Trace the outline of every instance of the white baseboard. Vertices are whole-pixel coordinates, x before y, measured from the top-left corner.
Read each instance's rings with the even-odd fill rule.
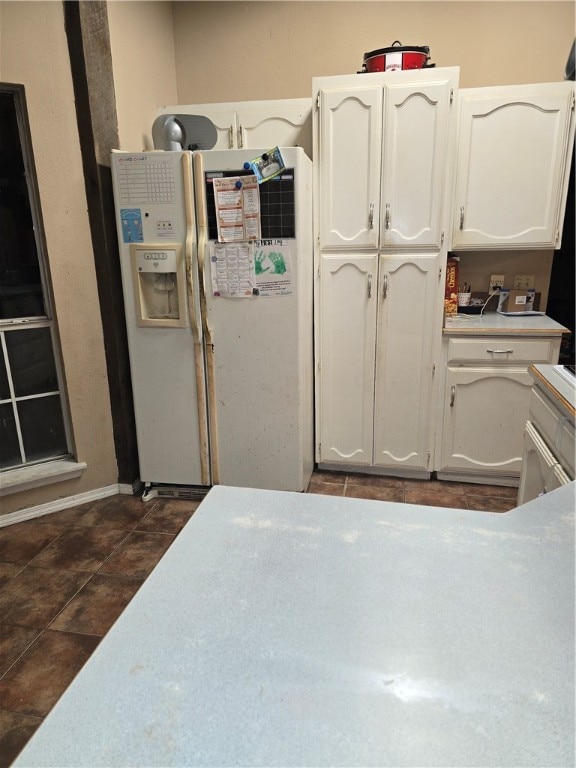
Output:
[[[55,500],[54,501],[17,511],[0,516],[0,528],[42,516],[78,505],[117,494],[130,495],[134,493],[132,486],[127,484],[115,484],[109,486]]]

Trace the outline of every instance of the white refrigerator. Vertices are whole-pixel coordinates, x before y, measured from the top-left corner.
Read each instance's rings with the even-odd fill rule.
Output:
[[[267,150],[160,151],[139,153],[112,152],[112,171],[141,478],[148,492],[219,484],[291,491],[305,491],[313,468],[313,285],[311,163],[301,148],[281,148],[285,170],[257,187],[258,240],[218,243],[219,236],[214,189],[222,178],[247,187],[254,171],[244,166]]]

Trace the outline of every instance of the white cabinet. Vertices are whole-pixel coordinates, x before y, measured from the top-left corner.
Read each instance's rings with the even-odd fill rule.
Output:
[[[370,465],[372,461],[375,345],[376,337],[377,283],[378,259],[375,255],[325,256],[321,260],[319,343],[319,415],[320,433],[317,437],[320,445],[319,461]]]
[[[323,248],[377,248],[379,243],[379,218],[381,151],[382,87],[364,88],[359,87],[343,91],[323,91],[320,95],[320,195],[320,241]]]
[[[559,349],[559,338],[523,338],[502,335],[471,338],[444,338],[444,352],[447,365],[442,390],[442,425],[436,459],[437,475],[439,479],[454,479],[516,486],[522,466],[524,428],[528,418],[533,379],[527,371],[531,362],[553,363],[557,361]]]
[[[243,148],[271,148],[275,146],[301,146],[310,158],[312,154],[312,102],[310,98],[296,99],[170,106],[161,108],[161,114],[184,115],[201,115],[209,118],[215,126],[217,133],[217,142],[213,149]]]
[[[426,470],[429,466],[433,372],[433,351],[435,339],[435,307],[441,274],[438,255],[416,257],[380,255],[380,263],[374,408],[374,466],[391,468],[408,468]]]
[[[434,327],[433,321],[440,271],[437,256],[392,257],[372,255],[323,255],[321,263],[320,293],[319,367],[319,462],[371,466],[390,469],[428,470]]]
[[[526,369],[504,368],[459,368],[449,367],[446,379],[445,397],[447,401],[444,418],[441,471],[468,471],[488,476],[493,474],[516,477],[520,474],[522,459],[522,437],[527,415],[532,380]]]
[[[316,389],[317,459],[321,466],[359,469],[379,473],[428,478],[431,467],[434,357],[439,351],[442,311],[443,267],[446,257],[445,231],[449,212],[445,204],[449,185],[448,149],[455,124],[451,102],[458,78],[457,68],[314,78],[313,90],[318,106],[314,116],[316,171],[315,185],[316,330]]]
[[[442,236],[442,219],[444,200],[444,186],[447,163],[450,106],[456,86],[456,78],[447,76],[436,82],[422,83],[417,86],[391,83],[385,90],[382,168],[381,227],[381,246],[385,248],[440,248]]]
[[[454,200],[452,248],[459,249],[559,247],[561,230],[565,207],[570,161],[574,140],[574,83],[565,82],[547,84],[468,89],[459,92],[459,134],[455,193]]]
[[[567,378],[560,366],[535,366],[531,373],[535,383],[530,396],[529,417],[524,434],[524,452],[518,499],[518,504],[523,504],[574,479],[576,468],[576,447],[574,426],[576,407],[576,386],[573,380]]]
[[[528,420],[525,430],[523,442],[524,446],[522,471],[518,496],[518,505],[521,505],[570,482],[570,478],[558,463],[556,458],[551,452],[533,424]]]
[[[457,82],[457,70],[443,69],[434,74],[390,73],[374,78],[370,75],[314,79],[314,87],[319,105],[319,234],[321,247],[330,249],[377,248],[440,248],[442,240],[443,209],[448,147],[450,106]]]

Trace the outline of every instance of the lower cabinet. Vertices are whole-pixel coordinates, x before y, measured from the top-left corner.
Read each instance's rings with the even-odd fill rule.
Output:
[[[530,391],[533,381],[526,369],[476,368],[449,368],[446,379],[445,397],[447,401],[444,415],[441,471],[469,471],[485,475],[519,476],[522,463],[522,435],[528,412]]]
[[[557,362],[560,340],[551,338],[486,337],[460,339],[445,338],[443,344],[446,367],[439,418],[441,425],[437,439],[435,466],[438,478],[516,486],[522,469],[524,428],[528,419],[533,379],[527,370],[532,362],[551,363]]]
[[[378,312],[374,401],[374,438],[373,463],[380,468],[430,470],[431,432],[431,405],[433,378],[433,352],[438,321],[435,317],[435,307],[439,281],[438,260],[434,257],[407,258],[380,256],[380,299]]]
[[[383,254],[346,256],[340,255],[323,255],[320,268],[317,392],[318,445],[317,458],[320,464],[359,467],[378,467],[383,473],[387,470],[426,474],[430,468],[431,415],[434,341],[440,324],[438,296],[440,277],[438,254],[399,257]]]
[[[533,424],[529,420],[525,427],[524,440],[523,464],[518,497],[518,504],[521,505],[570,482],[570,478],[562,468]]]
[[[374,378],[374,364],[376,333],[377,287],[377,254],[348,256],[324,256],[321,261],[319,334],[317,350],[317,375],[318,461],[355,465],[372,465]]]
[[[574,414],[574,391],[569,389],[562,394],[554,388],[559,385],[557,371],[547,371],[548,378],[545,384],[537,374],[534,378],[535,384],[531,392],[529,408],[529,419],[525,425],[523,463],[518,498],[519,505],[526,503],[567,483],[574,479],[576,470]]]

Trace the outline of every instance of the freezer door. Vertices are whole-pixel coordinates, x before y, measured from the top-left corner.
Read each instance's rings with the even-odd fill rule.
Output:
[[[112,170],[134,403],[141,481],[152,484],[210,485],[204,363],[200,314],[200,301],[190,152],[168,152],[140,153],[112,153]],[[173,268],[162,270],[171,258],[174,262]]]

